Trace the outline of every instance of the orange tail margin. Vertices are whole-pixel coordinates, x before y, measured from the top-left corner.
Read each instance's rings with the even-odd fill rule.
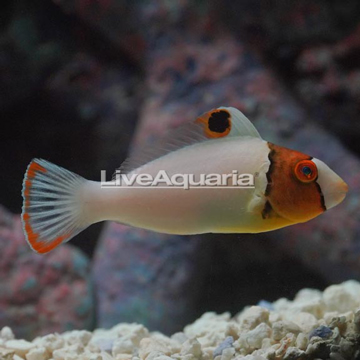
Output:
[[[33,159],[29,165],[24,177],[22,195],[23,195],[22,220],[25,237],[31,248],[38,253],[43,254],[52,250],[61,244],[69,240],[86,227],[81,218],[79,209],[80,205],[77,201],[77,193],[80,187],[86,180],[71,172],[44,160],[38,159]]]

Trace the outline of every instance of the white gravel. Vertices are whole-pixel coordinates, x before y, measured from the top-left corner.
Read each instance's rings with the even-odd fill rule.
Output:
[[[263,307],[257,306],[248,307],[234,317],[227,313],[222,314],[206,313],[192,324],[185,327],[183,331],[169,337],[157,332],[149,332],[143,325],[122,323],[108,330],[98,329],[93,332],[83,331],[75,331],[38,337],[31,342],[15,338],[10,328],[6,327],[0,331],[0,360],[48,360],[168,360],[222,360],[239,359],[254,360],[337,359],[351,359],[360,358],[360,283],[352,280],[339,285],[332,285],[322,292],[310,289],[302,289],[292,301],[282,298],[271,304],[263,302]]]

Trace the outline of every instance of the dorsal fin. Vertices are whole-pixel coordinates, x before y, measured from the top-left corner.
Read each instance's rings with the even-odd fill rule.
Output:
[[[166,135],[157,140],[153,143],[149,144],[142,148],[133,152],[121,165],[119,169],[122,173],[128,173],[148,163],[169,153],[190,145],[200,142],[209,140],[203,133],[201,124],[191,122],[180,126],[177,128],[169,131]]]
[[[224,109],[230,112],[232,120],[233,127],[231,132],[230,135],[233,136],[247,136],[256,137],[261,139],[261,136],[255,127],[249,119],[239,110],[233,107],[224,107],[219,109]]]
[[[262,138],[252,123],[238,110],[232,107],[219,107],[203,114],[193,122],[184,124],[173,130],[170,130],[166,136],[150,144],[139,150],[134,151],[129,158],[125,160],[119,169],[123,173],[128,173],[146,164],[151,161],[156,159],[169,153],[190,145],[200,142],[229,137],[239,137],[248,136]]]
[[[220,107],[205,113],[195,120],[203,124],[205,134],[209,138],[218,138],[232,136],[248,136],[261,138],[261,137],[254,125],[250,121],[242,112],[237,109],[233,107]]]

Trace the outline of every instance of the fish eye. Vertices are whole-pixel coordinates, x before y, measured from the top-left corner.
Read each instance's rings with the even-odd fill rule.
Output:
[[[297,163],[294,170],[296,176],[300,181],[305,183],[309,183],[317,179],[318,175],[318,172],[317,167],[313,161],[309,160],[302,160]]]

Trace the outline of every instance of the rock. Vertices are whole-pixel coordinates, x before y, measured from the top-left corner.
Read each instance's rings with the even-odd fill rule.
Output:
[[[135,358],[136,359],[141,359],[137,357],[133,357],[132,355],[128,354],[119,354],[117,355],[116,355],[115,359],[118,360],[130,360]]]
[[[247,352],[251,352],[262,347],[262,341],[267,338],[271,337],[272,330],[267,324],[261,323],[253,329],[241,335],[237,341],[235,341],[234,346],[236,348],[244,348]]]
[[[189,339],[182,344],[180,355],[191,355],[193,358],[198,359],[196,358],[201,358],[202,354],[201,345],[198,340],[194,339]]]
[[[45,348],[43,347],[41,348],[31,349],[26,355],[26,360],[47,360],[49,357],[47,352]]]
[[[331,337],[333,333],[330,328],[329,328],[325,326],[321,326],[315,329],[310,332],[309,339],[313,338],[311,337],[317,336],[321,338],[326,338],[324,339]]]
[[[284,356],[283,359],[284,360],[300,360],[305,359],[305,352],[294,347],[289,347],[286,351]]]
[[[225,4],[219,5],[223,20],[230,25],[232,30],[240,34],[246,33],[248,41],[255,46],[258,52],[263,56],[272,58],[278,73],[283,74],[283,79],[291,91],[296,93],[310,111],[310,116],[317,122],[336,135],[341,137],[346,145],[359,152],[359,146],[356,141],[360,128],[356,121],[358,114],[359,99],[357,95],[359,90],[359,65],[351,59],[359,52],[359,40],[360,26],[357,14],[357,0],[350,0],[345,4],[339,1],[331,5],[324,0],[317,0],[311,3],[299,3],[294,0],[286,2],[278,2],[274,7],[260,0],[249,2],[234,2],[227,0]]]
[[[351,294],[351,296],[355,299],[359,299],[360,295],[360,286],[358,282],[354,280],[348,280],[343,283],[342,286],[347,292]],[[359,302],[359,306],[360,304],[360,300],[358,300]]]
[[[222,359],[220,360],[229,360],[234,358],[235,352],[236,352],[234,348],[230,347],[232,348],[228,348],[224,349],[222,353],[220,358]]]
[[[356,327],[356,328],[360,333],[360,310],[357,310],[354,317],[354,323]]]
[[[39,335],[54,332],[60,332],[77,327],[82,328],[91,328],[94,317],[94,307],[88,260],[82,253],[71,246],[65,245],[57,251],[45,256],[38,255],[31,250],[25,241],[19,216],[13,216],[3,208],[0,208],[0,251],[2,255],[0,261],[0,276],[2,280],[0,284],[0,310],[2,314],[0,321],[0,326],[10,326],[17,336],[22,338],[31,339]],[[0,338],[11,342],[14,334],[6,327],[1,330]]]
[[[319,342],[311,343],[307,348],[306,353],[309,357],[314,358],[328,358],[330,355],[330,347],[328,343],[323,341],[317,341]]]
[[[229,325],[230,313],[225,313],[220,315],[210,312],[204,314],[192,324],[188,325],[184,328],[184,332],[187,337],[192,338],[196,338],[200,342],[203,347],[214,347],[224,339],[219,335],[227,331]]]
[[[15,356],[19,356],[17,355],[16,355],[14,350],[12,350],[0,347],[0,353],[1,359],[8,360],[12,360]]]
[[[294,299],[294,301],[298,303],[301,302],[305,302],[317,300],[321,300],[322,298],[322,292],[318,290],[314,289],[310,289],[306,288],[299,291],[296,295]]]
[[[120,320],[141,323],[151,329],[156,329],[170,333],[181,329],[181,324],[185,325],[194,312],[195,300],[198,296],[199,289],[197,280],[201,273],[200,267],[202,254],[198,251],[200,242],[188,237],[176,237],[127,227],[119,224],[112,223],[107,225],[100,240],[94,260],[93,275],[99,300],[98,317],[99,326],[108,327]],[[168,321],[164,322],[165,317]]]
[[[142,360],[151,359],[153,359],[158,356],[163,355],[170,355],[171,353],[170,349],[164,343],[157,340],[154,340],[150,338],[145,338],[140,341],[139,356]]]
[[[279,347],[275,352],[276,357],[280,358],[284,357],[289,348],[295,345],[296,338],[294,334],[290,333],[283,338],[281,340],[279,345],[281,345]]]
[[[231,348],[234,341],[234,339],[232,336],[228,336],[223,342],[219,344],[217,348],[214,350],[213,355],[214,359],[217,356],[222,355],[223,351],[226,349]]]
[[[6,348],[14,351],[17,355],[22,357],[31,350],[35,348],[35,345],[30,342],[23,340],[17,340],[13,339],[15,340],[8,340],[5,344]]]
[[[360,302],[359,298],[354,297],[343,285],[334,285],[327,288],[324,292],[324,296],[323,296],[325,304],[329,312],[330,311],[336,311],[340,313],[346,312],[350,308],[357,307],[355,306],[360,306]]]
[[[293,333],[295,335],[299,334],[301,332],[301,328],[295,324],[291,322],[287,321],[278,321],[272,324],[272,336],[274,340],[279,341],[289,333]]]
[[[303,332],[309,332],[314,328],[316,327],[318,323],[316,318],[311,314],[304,312],[297,312],[293,313],[289,313],[287,317],[287,319],[291,321],[297,325]]]
[[[303,333],[299,333],[296,340],[296,347],[301,350],[306,350],[308,344],[308,340],[307,336]]]
[[[134,344],[129,337],[125,336],[118,339],[113,342],[112,351],[113,356],[116,356],[122,354],[132,354],[134,349]]]
[[[258,325],[263,322],[267,322],[269,318],[269,310],[259,306],[253,306],[245,310],[240,314],[239,314],[237,319],[240,324],[242,328],[250,330],[255,328]]]
[[[271,303],[265,300],[261,300],[257,305],[268,310],[274,310],[274,309]]]
[[[64,334],[63,337],[67,344],[71,345],[74,344],[81,344],[82,346],[86,346],[90,341],[92,338],[92,333],[88,331],[80,330],[75,330]]]
[[[114,343],[114,339],[112,338],[99,338],[95,340],[90,344],[90,348],[94,351],[99,352],[101,351],[111,353],[113,349]]]
[[[8,340],[12,340],[14,339],[14,335],[11,329],[7,326],[6,326],[2,328],[0,332],[0,339],[7,341]]]
[[[337,328],[341,334],[344,334],[346,332],[348,324],[353,321],[354,321],[354,317],[352,316],[348,318],[344,317],[346,316],[341,316],[339,317],[337,316],[333,318],[328,327],[332,329]],[[353,313],[352,314],[353,316]]]
[[[62,348],[65,344],[65,339],[58,334],[50,334],[45,336],[36,338],[33,342],[38,346],[43,347],[50,353],[51,353],[55,350]]]
[[[292,301],[288,299],[286,309],[277,309],[272,305],[266,316],[256,307],[249,307],[240,312],[239,316],[232,318],[229,313],[220,314],[206,313],[192,324],[187,325],[183,332],[168,336],[158,332],[151,332],[141,324],[121,323],[109,329],[97,329],[92,332],[80,330],[67,331],[61,334],[52,334],[36,338],[31,342],[15,339],[6,340],[5,344],[0,347],[0,354],[4,359],[27,360],[151,360],[202,360],[261,359],[274,360],[347,359],[356,360],[360,354],[360,335],[354,323],[358,311],[357,307],[347,309],[352,315],[333,318],[332,328],[322,325],[326,321],[322,318],[316,319],[316,326],[311,330],[303,330],[313,328],[314,315],[307,313],[310,317],[306,319],[305,313],[299,313],[297,306],[299,300],[298,296]],[[308,319],[310,323],[301,327],[291,322],[291,318],[298,317],[304,322]],[[11,338],[12,330],[8,328],[0,331],[1,335]],[[341,317],[347,330],[341,332],[337,326]],[[246,322],[251,328],[244,326],[244,319],[256,319],[256,321]],[[322,293],[318,291],[317,296],[322,299],[327,289]],[[343,287],[348,285],[344,284],[337,285]],[[254,314],[261,315],[254,318]]]
[[[296,305],[292,307],[297,309],[301,312],[305,312],[310,313],[316,317],[316,318],[320,318],[323,317],[324,313],[323,313],[325,308],[324,305],[324,301],[322,297],[314,296],[304,296],[300,294],[300,296],[297,295],[294,301]]]
[[[181,344],[185,343],[188,339],[188,338],[183,332],[179,332],[174,334],[171,336],[171,340],[172,339],[176,341]]]
[[[84,347],[79,344],[75,344],[70,346],[66,346],[63,348],[55,350],[52,355],[54,360],[74,360],[78,359],[80,354],[81,355],[84,351]],[[95,355],[96,358],[99,355]]]

